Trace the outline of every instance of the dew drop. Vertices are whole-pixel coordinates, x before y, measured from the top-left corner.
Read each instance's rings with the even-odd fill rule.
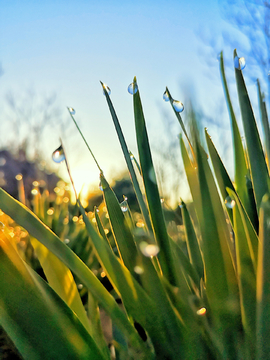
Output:
[[[169,97],[167,90],[163,93],[163,99],[166,103],[167,102],[170,100]]]
[[[235,56],[234,60],[234,64],[235,68],[239,70],[243,70],[245,68],[246,64],[245,58],[244,57],[240,57],[240,58],[237,56]]]
[[[65,160],[65,156],[64,151],[62,145],[60,145],[59,148],[58,148],[53,152],[52,157],[53,161],[57,163],[59,163]]]
[[[196,314],[202,316],[206,314],[207,311],[205,307],[200,308],[199,311],[198,309],[196,313],[198,313]]]
[[[83,284],[78,284],[77,287],[79,290],[83,288]]]
[[[17,174],[15,177],[17,181],[19,181],[23,179],[23,178],[22,174]]]
[[[131,83],[128,87],[128,92],[133,95],[134,94],[136,93],[138,89],[138,85],[136,83],[134,86],[134,83]]]
[[[67,238],[65,240],[64,238],[64,243],[67,244],[71,241]]]
[[[74,108],[70,107],[68,109],[71,115],[75,115],[76,111],[75,112]]]
[[[182,112],[184,110],[184,106],[182,102],[175,100],[173,102],[173,106],[176,112]]]
[[[130,154],[130,159],[133,160],[134,160],[134,156],[131,152]]]
[[[161,198],[160,200],[161,204],[164,203],[164,198]]]
[[[147,257],[151,257],[155,256],[159,253],[160,249],[159,249],[158,245],[154,244],[148,244],[147,242],[143,241],[140,244],[140,249],[143,255]]]
[[[127,212],[128,210],[128,206],[126,201],[124,201],[120,204],[121,206],[122,213],[123,212]]]
[[[107,86],[109,85],[103,84],[103,93],[105,96],[105,90],[109,96],[111,93],[111,89]]]
[[[144,273],[144,269],[142,267],[137,265],[137,266],[134,267],[134,272],[138,274],[139,274],[139,275]]]
[[[232,209],[235,205],[235,200],[233,199],[229,196],[227,196],[225,200],[225,204],[227,208]]]
[[[103,186],[102,188],[101,180],[99,184],[99,188],[102,192],[103,190]]]

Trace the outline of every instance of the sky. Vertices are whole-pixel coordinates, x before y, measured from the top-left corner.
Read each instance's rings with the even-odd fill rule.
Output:
[[[163,142],[166,126],[171,126],[174,140],[181,130],[168,103],[163,102],[162,95],[167,85],[174,98],[183,102],[189,97],[208,115],[216,109],[220,100],[224,101],[218,66],[217,55],[225,46],[223,39],[224,31],[230,32],[239,46],[240,34],[223,20],[218,1],[149,0],[77,1],[48,0],[44,2],[28,1],[0,0],[0,62],[3,72],[0,78],[0,107],[3,120],[0,125],[1,146],[14,135],[14,126],[10,119],[10,110],[6,98],[7,94],[12,94],[16,104],[25,104],[25,108],[36,108],[42,112],[44,105],[43,99],[53,95],[58,114],[48,126],[39,142],[48,166],[54,169],[58,168],[63,176],[67,177],[64,163],[55,166],[50,155],[59,145],[59,136],[63,141],[78,192],[84,183],[98,187],[99,172],[95,164],[68,114],[66,107],[73,107],[76,111],[75,118],[106,176],[113,178],[124,168],[125,163],[100,83],[104,82],[110,87],[112,100],[130,150],[136,155],[136,140],[133,117],[132,97],[126,90],[135,75],[138,82],[151,144],[157,149]],[[18,142],[31,130],[22,127]],[[219,142],[220,132],[214,122],[212,128]],[[229,139],[228,118],[222,130]],[[231,62],[233,47],[224,56]],[[244,56],[244,45],[240,43],[240,55]],[[185,121],[185,109],[182,116]]]

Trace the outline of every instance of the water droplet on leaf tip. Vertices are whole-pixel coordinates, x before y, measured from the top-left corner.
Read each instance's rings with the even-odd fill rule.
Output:
[[[227,208],[232,209],[234,207],[236,203],[234,199],[233,199],[229,196],[227,196],[225,200],[225,204]]]
[[[158,245],[154,244],[148,244],[147,242],[143,241],[140,244],[140,249],[143,255],[147,257],[151,257],[155,256],[159,253],[160,249],[159,249]]]
[[[121,205],[121,208],[122,212],[127,212],[128,211],[128,207],[124,205]]]
[[[133,95],[134,94],[138,91],[138,85],[133,83],[131,83],[128,87],[128,92]]]
[[[138,274],[139,274],[139,275],[144,273],[144,269],[140,266],[135,266],[134,268],[134,272]]]
[[[163,99],[166,103],[167,102],[170,100],[169,97],[167,90],[165,90],[165,92],[163,94]]]
[[[74,108],[70,107],[68,109],[71,115],[75,115],[76,111],[75,112]]]
[[[173,102],[173,106],[176,112],[182,112],[184,110],[184,106],[182,102],[175,100]]]
[[[196,313],[198,313],[196,314],[202,316],[206,314],[207,311],[205,307],[200,308],[199,311],[198,309]]]
[[[65,160],[65,156],[64,151],[62,145],[60,145],[60,147],[55,150],[52,155],[52,158],[54,162],[59,163]]]
[[[105,96],[105,90],[109,96],[111,93],[111,91],[109,87],[107,86],[109,85],[103,84],[103,93]]]
[[[102,192],[103,190],[103,188],[101,182],[99,184],[99,188]]]
[[[245,68],[246,64],[245,58],[243,57],[241,57],[235,56],[234,60],[234,64],[235,68],[239,70],[243,70]]]

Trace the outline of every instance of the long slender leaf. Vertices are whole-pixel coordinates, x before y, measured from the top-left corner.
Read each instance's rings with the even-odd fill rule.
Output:
[[[263,131],[265,148],[266,155],[267,157],[268,169],[269,171],[270,151],[270,131],[268,117],[265,100],[264,99],[264,94],[261,93],[260,83],[258,79],[257,82],[258,89],[259,105],[261,118],[261,122],[263,127]]]
[[[119,308],[113,297],[109,294],[100,282],[85,264],[48,228],[27,208],[14,199],[3,190],[0,187],[0,208],[13,219],[27,230],[31,235],[37,239],[61,260],[75,274],[80,278],[82,282],[89,290],[115,322],[127,337],[132,345],[136,348],[144,347],[135,330],[128,320],[123,312]]]
[[[114,124],[119,140],[125,159],[129,172],[132,182],[137,199],[145,221],[147,227],[150,232],[152,232],[152,225],[150,220],[149,213],[144,200],[133,166],[130,155],[119,121],[109,95],[104,87],[103,83],[101,83],[103,87],[104,95],[105,95]]]
[[[18,349],[25,359],[33,360],[44,359],[74,359],[78,358],[83,359],[105,359],[87,331],[67,305],[32,269],[25,265],[16,251],[5,236],[4,233],[0,233],[0,271],[1,275],[0,290],[0,322]]]
[[[270,198],[268,194],[263,197],[261,206],[260,217],[260,224],[259,235],[260,239],[259,250],[258,269],[257,280],[257,335],[256,339],[257,351],[257,360],[265,360],[269,358],[270,348],[269,338],[270,328],[270,324],[269,320],[270,316],[270,261],[269,262],[270,254],[270,240],[269,236],[270,232]]]
[[[262,198],[268,191],[268,184],[269,178],[268,171],[264,155],[260,138],[251,104],[244,80],[241,70],[235,68],[235,74],[237,86],[240,107],[247,146],[247,149],[251,172],[251,176],[254,189],[255,199],[256,199],[257,211],[259,211],[260,205]],[[234,58],[237,57],[237,53],[234,49]]]
[[[166,277],[170,280],[172,284],[175,284],[175,278],[172,254],[169,241],[163,212],[161,204],[157,182],[151,154],[145,122],[139,91],[138,89],[133,95],[134,113],[136,132],[137,143],[143,179],[149,209],[155,236],[160,250],[159,257],[162,269]],[[137,86],[136,78],[134,78],[134,86]]]

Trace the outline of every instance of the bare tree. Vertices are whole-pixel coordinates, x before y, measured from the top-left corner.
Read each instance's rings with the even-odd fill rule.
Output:
[[[249,44],[249,48],[247,51],[254,63],[260,70],[262,79],[267,84],[268,90],[268,99],[270,105],[270,0],[221,0],[221,11],[226,21],[233,25],[245,35]],[[230,43],[232,42],[231,36],[225,34],[224,40]]]

